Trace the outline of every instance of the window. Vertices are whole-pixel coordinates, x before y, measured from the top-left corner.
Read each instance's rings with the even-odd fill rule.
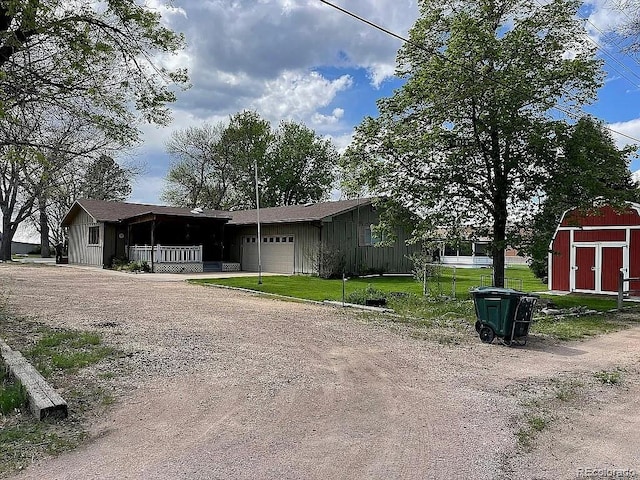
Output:
[[[490,256],[490,245],[487,243],[475,243],[474,248],[475,252],[475,256]]]
[[[373,246],[385,240],[384,234],[380,235],[379,233],[375,232],[375,225],[371,224],[372,225],[359,225],[359,246]]]
[[[294,237],[288,237],[288,242],[290,243],[294,243]]]
[[[98,226],[90,226],[89,229],[88,241],[88,245],[99,245],[100,243],[100,227]]]

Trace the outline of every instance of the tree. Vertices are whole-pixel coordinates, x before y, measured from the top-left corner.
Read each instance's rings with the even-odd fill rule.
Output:
[[[282,122],[276,132],[272,133],[269,123],[255,112],[245,111],[231,116],[228,124],[205,125],[174,132],[167,144],[167,150],[174,158],[166,179],[167,183],[162,198],[172,205],[230,210],[255,207],[255,166],[259,171],[260,204],[264,207],[290,205],[322,200],[328,196],[335,177],[334,166],[338,160],[338,154],[330,140],[324,140],[305,125],[293,122]]]
[[[172,84],[185,84],[187,78],[184,70],[170,71],[158,65],[157,54],[173,54],[183,47],[183,38],[160,24],[160,15],[148,7],[129,0],[108,0],[104,2],[70,2],[59,0],[5,0],[0,3],[0,88],[3,92],[2,111],[8,111],[14,106],[28,103],[54,105],[78,116],[89,116],[104,129],[109,129],[112,135],[130,139],[137,137],[135,126],[131,124],[130,103],[150,122],[164,123],[169,120],[165,104],[174,100],[175,96],[171,89]]]
[[[637,56],[640,52],[640,2],[637,0],[614,0],[607,4],[608,7],[622,13],[622,22],[617,25],[614,32],[618,37],[614,43],[624,52]]]
[[[444,3],[433,0],[420,0],[420,18],[410,31],[410,40],[399,51],[397,74],[407,81],[393,96],[379,101],[379,118],[366,118],[357,129],[354,138],[343,159],[348,185],[364,185],[373,193],[390,196],[401,204],[422,214],[422,235],[429,236],[428,230],[442,227],[471,229],[480,235],[490,236],[496,286],[504,286],[504,250],[513,237],[507,226],[511,214],[530,205],[547,175],[547,165],[555,158],[557,122],[551,120],[550,109],[561,106],[563,111],[574,110],[593,97],[601,81],[600,63],[594,58],[594,48],[587,42],[581,24],[574,18],[579,2],[556,0],[545,4],[518,0],[463,0]]]
[[[97,158],[89,162],[83,177],[83,181],[81,191],[83,197],[93,199],[107,201],[124,201],[130,196],[132,189],[131,182],[135,172],[130,168],[126,168],[118,164],[112,157],[105,154],[100,154]]]
[[[327,198],[333,184],[335,176],[334,170],[339,158],[337,151],[330,140],[320,138],[315,132],[302,124],[288,121],[281,123],[278,129],[275,133],[273,142],[264,160],[261,164],[261,176],[263,180],[261,188],[261,205],[266,207],[273,206],[292,205],[320,201]]]
[[[611,134],[605,128],[603,123],[590,117],[583,117],[562,136],[562,152],[550,166],[549,176],[543,188],[544,192],[540,199],[542,206],[534,217],[532,225],[525,233],[521,250],[531,257],[530,265],[534,273],[541,278],[547,275],[549,246],[558,224],[564,212],[574,208],[590,210],[596,201],[604,201],[620,208],[625,201],[638,201],[640,197],[638,186],[632,179],[629,167],[631,156],[635,154],[635,147],[617,148]]]
[[[139,171],[135,167],[120,164],[101,150],[81,157],[69,159],[57,177],[56,182],[47,189],[47,194],[39,199],[39,205],[38,217],[34,219],[36,230],[41,234],[41,243],[42,255],[46,256],[45,245],[63,243],[65,239],[64,231],[61,226],[62,220],[77,198],[85,198],[109,201],[124,201],[130,196],[132,189],[132,183]]]
[[[81,120],[109,139],[113,146],[126,147],[136,142],[139,134],[137,117],[150,122],[164,124],[170,119],[165,105],[175,99],[173,85],[186,85],[186,72],[180,70],[170,71],[160,66],[160,56],[173,54],[183,46],[183,38],[161,25],[159,16],[148,7],[128,0],[108,0],[104,2],[70,2],[59,0],[7,0],[0,3],[0,118],[4,124],[3,129],[21,129],[21,135],[0,136],[0,171],[3,175],[0,205],[5,230],[0,251],[0,260],[9,260],[11,239],[20,222],[31,216],[47,191],[54,186],[57,176],[47,158],[51,152],[62,152],[47,135],[30,135],[28,131],[42,119],[53,131],[58,121]],[[85,147],[71,145],[56,159],[68,159],[83,154]],[[26,176],[33,168],[41,174],[35,189]]]
[[[226,209],[232,207],[230,194],[235,176],[235,167],[231,158],[227,155],[223,155],[220,143],[226,125],[222,122],[214,125],[204,123],[201,127],[190,127],[184,130],[174,131],[166,145],[167,152],[175,159],[170,168],[166,178],[167,186],[163,192],[162,199],[173,205],[192,208],[197,207],[212,209]]]
[[[232,115],[228,125],[224,131],[220,142],[221,154],[234,164],[233,187],[231,193],[231,201],[233,208],[240,209],[256,208],[256,189],[254,171],[257,165],[260,174],[261,165],[266,157],[269,147],[273,139],[269,122],[261,117],[256,111],[244,111]]]

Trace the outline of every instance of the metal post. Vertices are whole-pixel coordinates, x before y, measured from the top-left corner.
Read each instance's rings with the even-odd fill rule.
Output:
[[[343,270],[342,281],[343,279],[342,286],[342,305],[344,308],[345,304],[345,290],[346,278],[345,273]]]
[[[455,300],[456,296],[456,266],[453,266],[453,270],[452,287],[452,296]]]
[[[423,275],[423,296],[426,296],[427,294],[427,274],[428,266],[427,262],[425,262]]]
[[[260,212],[259,194],[258,175],[258,168],[257,157],[254,164],[254,165],[256,196],[257,226],[257,235],[258,269],[258,284],[261,285],[262,283],[262,277],[261,254],[261,235]]]
[[[625,272],[621,271],[619,272],[618,293],[617,306],[618,310],[621,310],[623,306],[624,286],[624,273]]]

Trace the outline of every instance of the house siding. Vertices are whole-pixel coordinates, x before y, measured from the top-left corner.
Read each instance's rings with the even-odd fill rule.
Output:
[[[104,224],[98,223],[85,210],[80,210],[69,227],[68,237],[69,239],[68,251],[69,263],[82,265],[103,266],[104,256],[103,252],[104,232]],[[100,226],[100,241],[99,245],[88,245],[89,235],[89,226]]]
[[[379,214],[372,206],[367,204],[338,216],[334,217],[333,221],[324,223],[322,235],[324,244],[331,249],[340,250],[345,256],[347,272],[361,274],[372,271],[388,273],[408,273],[412,271],[413,265],[408,256],[413,253],[420,252],[420,246],[406,244],[408,236],[403,230],[399,229],[394,232],[396,237],[394,243],[390,246],[360,246],[360,229],[379,224]]]
[[[294,273],[299,274],[309,274],[314,273],[314,258],[317,251],[320,240],[320,226],[306,223],[285,223],[281,224],[261,225],[261,235],[266,236],[278,235],[287,236],[294,236]],[[241,263],[242,257],[242,238],[245,236],[257,235],[257,226],[243,226],[238,228],[233,236],[233,241],[229,246],[229,259],[233,262]]]

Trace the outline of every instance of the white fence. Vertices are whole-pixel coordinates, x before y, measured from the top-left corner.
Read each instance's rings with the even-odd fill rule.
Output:
[[[155,245],[154,247],[147,245],[135,245],[129,247],[129,254],[128,256],[130,261],[145,261],[152,264],[152,254],[153,256],[153,264],[171,263],[175,264],[180,263],[202,263],[202,245],[192,246],[169,246]]]

